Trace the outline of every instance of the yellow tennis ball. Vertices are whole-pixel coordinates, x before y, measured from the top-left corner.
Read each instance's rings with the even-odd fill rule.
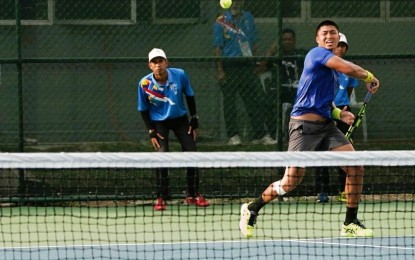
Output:
[[[232,4],[232,0],[220,0],[220,4],[223,9],[226,9],[230,8]]]

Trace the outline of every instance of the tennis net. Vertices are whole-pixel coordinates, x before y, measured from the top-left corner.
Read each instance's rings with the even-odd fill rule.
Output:
[[[367,151],[363,152],[237,152],[139,153],[0,153],[0,258],[5,259],[245,259],[249,258],[274,259],[367,259],[415,259],[415,151]],[[374,230],[374,237],[347,239],[340,237],[340,228],[345,216],[346,204],[338,199],[337,166],[352,166],[365,165],[365,178],[362,198],[359,207],[359,216],[366,226]],[[307,167],[306,175],[301,184],[293,191],[265,206],[258,217],[254,239],[244,239],[239,229],[240,208],[242,204],[258,197],[269,184],[281,178],[287,166]],[[195,207],[186,204],[186,170],[189,166],[199,168],[200,191],[210,202],[210,207]],[[165,211],[156,211],[152,208],[157,197],[155,168],[169,168],[170,197]],[[327,201],[317,201],[320,190],[316,188],[315,173],[319,167],[325,167],[330,178],[327,184]]]

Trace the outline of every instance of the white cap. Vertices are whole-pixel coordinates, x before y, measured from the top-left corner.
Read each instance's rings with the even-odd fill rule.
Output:
[[[346,36],[342,33],[339,33],[340,37],[339,43],[342,42],[346,44],[348,48],[348,44]]]
[[[162,49],[154,48],[149,52],[148,56],[149,60],[149,62],[153,59],[157,57],[161,57],[167,60],[165,52]]]

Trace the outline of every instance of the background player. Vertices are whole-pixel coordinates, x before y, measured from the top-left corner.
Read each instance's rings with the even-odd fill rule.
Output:
[[[161,152],[169,152],[169,131],[172,130],[180,143],[182,147],[182,151],[196,151],[196,143],[198,132],[198,118],[193,88],[185,71],[177,68],[168,68],[168,62],[165,52],[160,49],[155,48],[149,52],[149,67],[153,72],[140,79],[138,86],[138,108],[149,133],[152,144],[155,150]],[[202,207],[209,206],[209,202],[202,196],[198,192],[199,181],[197,168],[187,168],[187,190],[186,203]],[[161,168],[157,170],[157,201],[154,207],[155,210],[166,210],[166,205],[165,200],[170,197],[168,189],[168,168]],[[185,96],[191,119],[189,124],[187,112],[184,102],[183,96]]]

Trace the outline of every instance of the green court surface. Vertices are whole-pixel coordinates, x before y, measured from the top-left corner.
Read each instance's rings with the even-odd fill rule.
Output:
[[[244,240],[239,230],[239,222],[240,200],[227,203],[216,203],[206,208],[197,208],[179,203],[169,205],[166,211],[158,212],[153,210],[151,205],[87,207],[1,207],[0,248],[5,248],[82,245],[142,244],[188,242],[199,242]],[[345,215],[345,205],[337,202],[324,204],[296,201],[276,202],[266,206],[260,213],[253,240],[272,240],[338,238],[340,233],[340,228]],[[415,226],[413,222],[413,201],[382,202],[361,202],[359,209],[359,217],[368,228],[374,229],[375,237],[402,237],[415,236]]]

